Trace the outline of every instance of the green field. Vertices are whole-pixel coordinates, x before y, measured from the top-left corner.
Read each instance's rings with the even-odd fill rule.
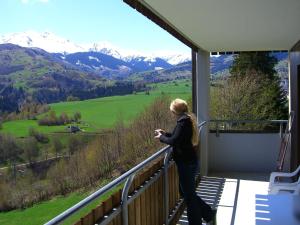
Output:
[[[83,101],[67,102],[56,103],[50,105],[51,109],[55,111],[58,116],[63,112],[67,113],[69,115],[73,115],[76,111],[80,112],[82,116],[81,120],[86,124],[82,128],[88,132],[94,132],[101,129],[110,128],[115,124],[116,120],[120,117],[124,119],[125,123],[128,123],[133,120],[138,113],[139,113],[157,97],[162,94],[162,92],[173,98],[179,97],[185,99],[189,98],[191,95],[191,84],[187,81],[178,81],[175,83],[171,82],[152,85],[153,90],[151,90],[149,95],[147,95],[143,92],[140,93],[122,96],[116,96],[93,99]],[[66,126],[39,126],[36,120],[19,120],[15,121],[11,121],[3,123],[1,133],[9,133],[19,137],[24,137],[28,136],[28,128],[31,127],[35,128],[39,131],[45,133],[59,132],[66,131]],[[44,116],[42,114],[38,117]]]
[[[0,213],[0,225],[37,225],[43,224],[51,219],[57,215],[61,212],[67,209],[81,200],[86,196],[79,193],[74,193],[67,197],[59,197],[49,201],[41,203],[27,209],[23,210],[16,210],[5,213]]]
[[[148,95],[141,93],[123,96],[117,96],[94,99],[83,101],[58,103],[50,105],[52,110],[55,110],[57,114],[64,112],[71,114],[80,110],[83,121],[91,126],[84,129],[90,131],[96,131],[105,128],[111,128],[121,114],[127,124],[134,119],[138,113],[142,112],[146,106],[150,104],[156,98],[162,95],[162,92],[172,98],[179,98],[188,99],[191,95],[191,86],[189,81],[182,81],[174,83],[173,82],[156,84],[152,86],[153,88]],[[60,213],[77,203],[90,193],[79,193],[77,192],[65,197],[57,197],[51,200],[37,204],[32,207],[22,210],[16,210],[4,213],[0,213],[0,225],[37,225],[45,223]],[[7,132],[19,137],[28,135],[28,130],[29,126],[37,128],[37,130],[47,133],[62,131],[66,128],[63,126],[38,126],[37,121],[35,120],[20,120],[18,121],[4,122],[2,132]],[[81,216],[86,214],[100,202],[98,201],[91,204],[73,217],[64,224],[68,225],[77,221]],[[107,196],[102,196],[101,199],[107,198]]]
[[[4,213],[0,213],[0,225],[40,225],[45,223],[49,221],[53,218],[74,205],[89,195],[91,193],[83,193],[77,192],[69,195],[65,197],[61,196],[55,198],[49,201],[34,205],[35,206],[22,210],[15,210],[8,212]],[[97,199],[92,202],[83,208],[78,212],[72,216],[62,223],[64,225],[69,225],[73,224],[78,221],[82,217],[87,214],[104,200],[121,187],[121,185]]]

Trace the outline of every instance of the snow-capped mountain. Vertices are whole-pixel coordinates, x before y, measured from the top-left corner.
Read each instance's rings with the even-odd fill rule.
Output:
[[[32,48],[35,47],[40,48],[48,52],[53,53],[58,53],[67,54],[79,52],[99,52],[127,62],[129,62],[136,59],[140,61],[143,57],[143,61],[149,63],[154,62],[158,58],[165,60],[168,64],[175,65],[179,63],[185,62],[190,60],[190,55],[182,54],[174,52],[159,52],[148,54],[150,53],[144,53],[132,50],[122,49],[113,45],[112,43],[102,41],[102,42],[93,43],[79,44],[58,36],[50,32],[44,32],[40,33],[35,31],[27,31],[25,32],[15,33],[3,35],[0,36],[0,44],[10,43],[18,45],[24,47],[28,47]]]
[[[174,65],[175,65],[186,62],[191,60],[191,54],[185,54],[171,53],[167,54],[169,53],[161,53],[156,56],[159,57],[163,59],[169,63],[169,64]]]
[[[122,60],[100,52],[79,52],[77,53],[73,53],[65,55],[59,54],[52,54],[57,57],[64,60],[64,61],[69,63],[84,71],[91,72],[95,73],[104,77],[112,79],[119,79],[124,78],[130,74],[136,71],[130,64]]]
[[[81,52],[86,50],[81,46],[72,42],[69,40],[59,37],[54,34],[49,32],[45,32],[41,33],[33,31],[25,31],[27,32],[16,33],[4,35],[0,36],[0,44],[4,44],[9,43],[21,46],[22,47],[28,47],[32,48],[35,47],[40,48],[48,52],[53,53],[68,53]]]
[[[161,59],[172,65],[176,65],[180,63],[186,62],[191,60],[191,55],[189,54],[181,54],[174,52],[168,52],[164,51],[152,53],[151,54],[145,53],[140,52],[132,50],[127,50],[119,48],[115,46],[108,42],[101,42],[97,43],[93,43],[91,48],[87,44],[85,48],[92,52],[98,52],[109,55],[114,57],[125,61],[126,62],[139,61],[143,61],[150,64],[154,62],[158,59]]]
[[[157,57],[152,57],[139,56],[135,57],[126,57],[124,61],[128,62],[136,71],[140,71],[153,70],[167,69],[172,67],[172,65],[165,60],[161,58]],[[147,68],[149,69],[146,69]]]
[[[94,72],[98,74],[107,78],[126,78],[129,74],[140,72],[152,70],[156,70],[172,68],[173,66],[162,59],[158,58],[151,58],[141,57],[131,58],[126,61],[97,51],[91,51],[89,52],[83,52],[73,53],[65,55],[60,53],[53,53],[53,55],[60,60],[63,60],[85,71]]]
[[[85,46],[86,51],[91,52],[98,52],[114,57],[118,59],[122,59],[123,58],[118,49],[110,43],[108,42],[97,42],[99,43],[87,44]]]

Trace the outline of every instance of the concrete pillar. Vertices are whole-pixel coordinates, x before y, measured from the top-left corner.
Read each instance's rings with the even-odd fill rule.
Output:
[[[300,113],[299,108],[300,94],[299,96],[300,90],[299,91],[300,85],[300,47],[296,50],[290,51],[289,54],[289,110],[295,112],[295,115],[292,128],[291,139],[291,155],[290,160],[291,164],[290,166],[291,170],[294,170],[300,163],[300,143],[299,139],[300,131]]]
[[[209,113],[210,91],[210,53],[202,50],[198,50],[196,57],[196,81],[197,103],[197,112],[198,124],[204,121],[209,121]],[[201,166],[200,170],[202,175],[207,175],[208,171],[208,134],[209,130],[208,127],[208,123],[202,130],[200,140],[201,149],[200,156],[200,160]]]

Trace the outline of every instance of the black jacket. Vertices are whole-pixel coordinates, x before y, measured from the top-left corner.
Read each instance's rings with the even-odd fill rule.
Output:
[[[184,113],[177,121],[176,127],[174,129],[172,133],[166,133],[161,135],[159,140],[163,143],[171,145],[173,148],[173,156],[175,161],[177,161],[192,162],[197,160],[197,155],[192,143],[193,126],[190,117],[185,114]]]

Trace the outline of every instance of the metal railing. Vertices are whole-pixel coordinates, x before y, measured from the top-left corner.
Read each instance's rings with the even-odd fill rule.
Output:
[[[46,225],[51,225],[58,224],[62,222],[76,212],[91,202],[112,189],[125,181],[126,181],[122,195],[122,210],[123,208],[123,211],[127,204],[127,200],[126,200],[129,187],[133,178],[136,173],[143,169],[146,165],[164,155],[168,155],[170,151],[170,146],[166,146],[159,151],[154,154],[133,168],[114,180],[100,189],[89,196],[70,208],[54,218],[45,224]],[[123,216],[123,221],[126,221],[126,214],[124,218]],[[165,166],[167,166],[166,163]]]
[[[163,199],[165,207],[164,217],[165,225],[168,225],[183,202],[183,199],[178,203],[175,210],[174,209],[171,216],[169,212],[168,185],[168,170],[170,157],[172,150],[171,146],[166,146],[145,160],[122,175],[100,189],[78,203],[60,214],[43,225],[50,225],[59,224],[84,207],[94,200],[98,198],[119,185],[120,184],[125,182],[122,193],[121,202],[121,206],[117,209],[111,214],[105,220],[98,224],[102,225],[107,224],[118,215],[122,212],[122,225],[128,225],[128,204],[133,201],[133,198],[128,199],[128,192],[134,178],[137,173],[143,169],[152,162],[160,157],[164,156],[163,170],[155,174],[153,180],[141,188],[140,192],[142,192],[153,182],[161,176],[164,175],[164,199]],[[200,136],[202,129],[206,124],[206,120],[198,125],[199,131],[199,136]]]
[[[230,129],[234,130],[232,127],[238,128],[236,125],[247,124],[266,125],[268,124],[279,125],[279,133],[281,138],[282,138],[284,130],[283,128],[288,122],[288,120],[221,120],[213,119],[209,121],[210,124],[214,123],[215,126],[214,126],[216,134],[216,136],[219,136],[221,130],[225,130],[223,131],[229,130],[228,127],[230,127]],[[248,128],[248,130],[257,130],[259,129]],[[237,131],[240,130],[241,130],[239,127]]]

